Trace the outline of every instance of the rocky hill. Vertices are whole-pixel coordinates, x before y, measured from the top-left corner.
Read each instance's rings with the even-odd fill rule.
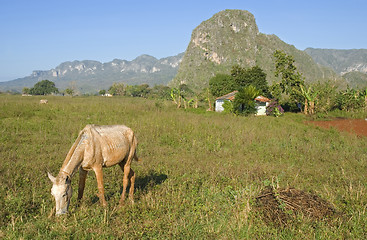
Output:
[[[257,65],[263,69],[266,73],[268,82],[270,83],[277,80],[274,75],[275,67],[273,55],[274,50],[282,50],[294,57],[298,68],[308,82],[317,81],[321,79],[343,80],[329,68],[317,64],[306,52],[298,50],[292,45],[287,44],[274,35],[268,35],[260,33],[254,17],[250,12],[241,10],[226,10],[218,13],[208,20],[201,23],[192,33],[191,39],[181,63],[179,70],[175,78],[169,84],[175,86],[184,83],[190,86],[194,89],[199,90],[208,86],[209,79],[217,73],[229,73],[232,66],[236,64],[248,68]]]
[[[159,84],[166,84],[173,79],[177,72],[183,53],[176,56],[158,59],[148,55],[142,55],[131,61],[116,59],[110,62],[105,63],[89,60],[81,61],[65,62],[53,69],[45,71],[35,71],[29,76],[6,82],[0,82],[0,91],[16,91],[21,92],[23,87],[33,87],[38,81],[47,79],[54,82],[56,86],[59,90],[63,90],[73,85],[81,93],[93,93],[103,89],[107,89],[115,82],[122,82],[131,85],[136,85],[146,83],[152,86]]]

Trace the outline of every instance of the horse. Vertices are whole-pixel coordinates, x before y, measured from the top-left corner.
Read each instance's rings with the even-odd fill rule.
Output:
[[[52,183],[51,194],[54,196],[56,204],[56,215],[64,214],[68,212],[70,201],[72,194],[71,179],[79,168],[79,177],[78,200],[82,200],[87,174],[91,169],[95,172],[99,192],[98,196],[102,206],[106,207],[107,205],[104,195],[103,175],[102,168],[113,166],[117,164],[120,166],[124,174],[123,179],[123,189],[119,203],[121,207],[124,203],[127,187],[130,182],[129,198],[132,203],[134,203],[133,193],[134,195],[135,174],[131,167],[132,160],[140,161],[136,153],[138,143],[133,131],[130,128],[123,125],[106,125],[102,126],[94,125],[87,125],[80,133],[68,153],[56,178],[48,172],[48,176]]]

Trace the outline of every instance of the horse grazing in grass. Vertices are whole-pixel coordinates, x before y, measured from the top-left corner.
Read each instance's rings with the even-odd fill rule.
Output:
[[[124,172],[123,181],[123,189],[120,201],[120,206],[124,204],[127,186],[130,182],[129,199],[133,202],[134,187],[135,179],[135,174],[130,166],[133,159],[138,160],[136,152],[137,144],[137,140],[132,130],[124,125],[113,125],[107,126],[87,125],[79,134],[75,142],[69,151],[56,178],[49,173],[47,174],[53,185],[50,193],[55,197],[56,205],[56,215],[67,213],[70,201],[72,195],[71,180],[76,171],[79,169],[79,176],[78,201],[82,198],[88,171],[93,170],[95,173],[99,192],[98,196],[102,206],[107,206],[104,194],[103,175],[102,168],[112,166],[118,164]]]

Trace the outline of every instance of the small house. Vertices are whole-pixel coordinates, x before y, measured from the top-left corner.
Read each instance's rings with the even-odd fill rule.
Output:
[[[220,97],[216,98],[215,105],[215,110],[216,112],[220,112],[224,111],[223,104],[226,102],[224,101],[229,101],[233,102],[233,101],[235,98],[235,96],[238,91],[234,91],[232,92],[227,94]],[[257,111],[256,115],[266,115],[266,108],[269,104],[271,100],[263,96],[259,96],[254,99]]]
[[[255,104],[257,111],[256,115],[266,115],[266,108],[269,104],[271,101],[271,100],[263,96],[259,96],[255,98]]]
[[[235,94],[239,91],[234,91],[232,92],[227,94],[223,96],[216,98],[215,105],[215,110],[216,112],[220,112],[224,111],[224,109],[223,105],[225,102],[226,101],[233,101],[235,97]]]

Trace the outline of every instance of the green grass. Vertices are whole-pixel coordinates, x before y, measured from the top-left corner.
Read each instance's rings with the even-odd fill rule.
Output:
[[[352,112],[348,112],[340,110],[335,110],[331,112],[325,113],[317,113],[313,116],[310,116],[310,119],[317,120],[332,120],[336,118],[342,118],[359,119],[363,119],[367,118],[367,112],[362,109],[360,109],[360,110]]]
[[[231,115],[193,111],[177,110],[172,103],[137,98],[65,97],[47,97],[49,104],[40,106],[38,97],[27,97],[0,95],[0,239],[103,239],[107,238],[144,239],[362,239],[367,237],[367,202],[366,191],[367,157],[366,138],[303,124],[306,119],[301,114],[287,114],[283,117],[238,117]],[[74,177],[72,183],[74,191],[69,215],[60,217],[51,215],[54,204],[50,191],[51,185],[46,172],[57,174],[67,153],[80,131],[87,124],[125,124],[134,130],[139,141],[138,152],[143,161],[132,165],[137,176],[136,183],[135,205],[128,203],[120,210],[115,210],[121,194],[122,174],[120,167],[104,168],[104,177],[108,207],[104,209],[98,203],[95,175],[91,171],[88,176],[83,201],[80,207],[76,207],[78,175]],[[268,183],[292,187],[314,193],[331,203],[341,215],[326,221],[316,221],[300,216],[298,220],[282,228],[264,222],[256,209],[255,198]]]

